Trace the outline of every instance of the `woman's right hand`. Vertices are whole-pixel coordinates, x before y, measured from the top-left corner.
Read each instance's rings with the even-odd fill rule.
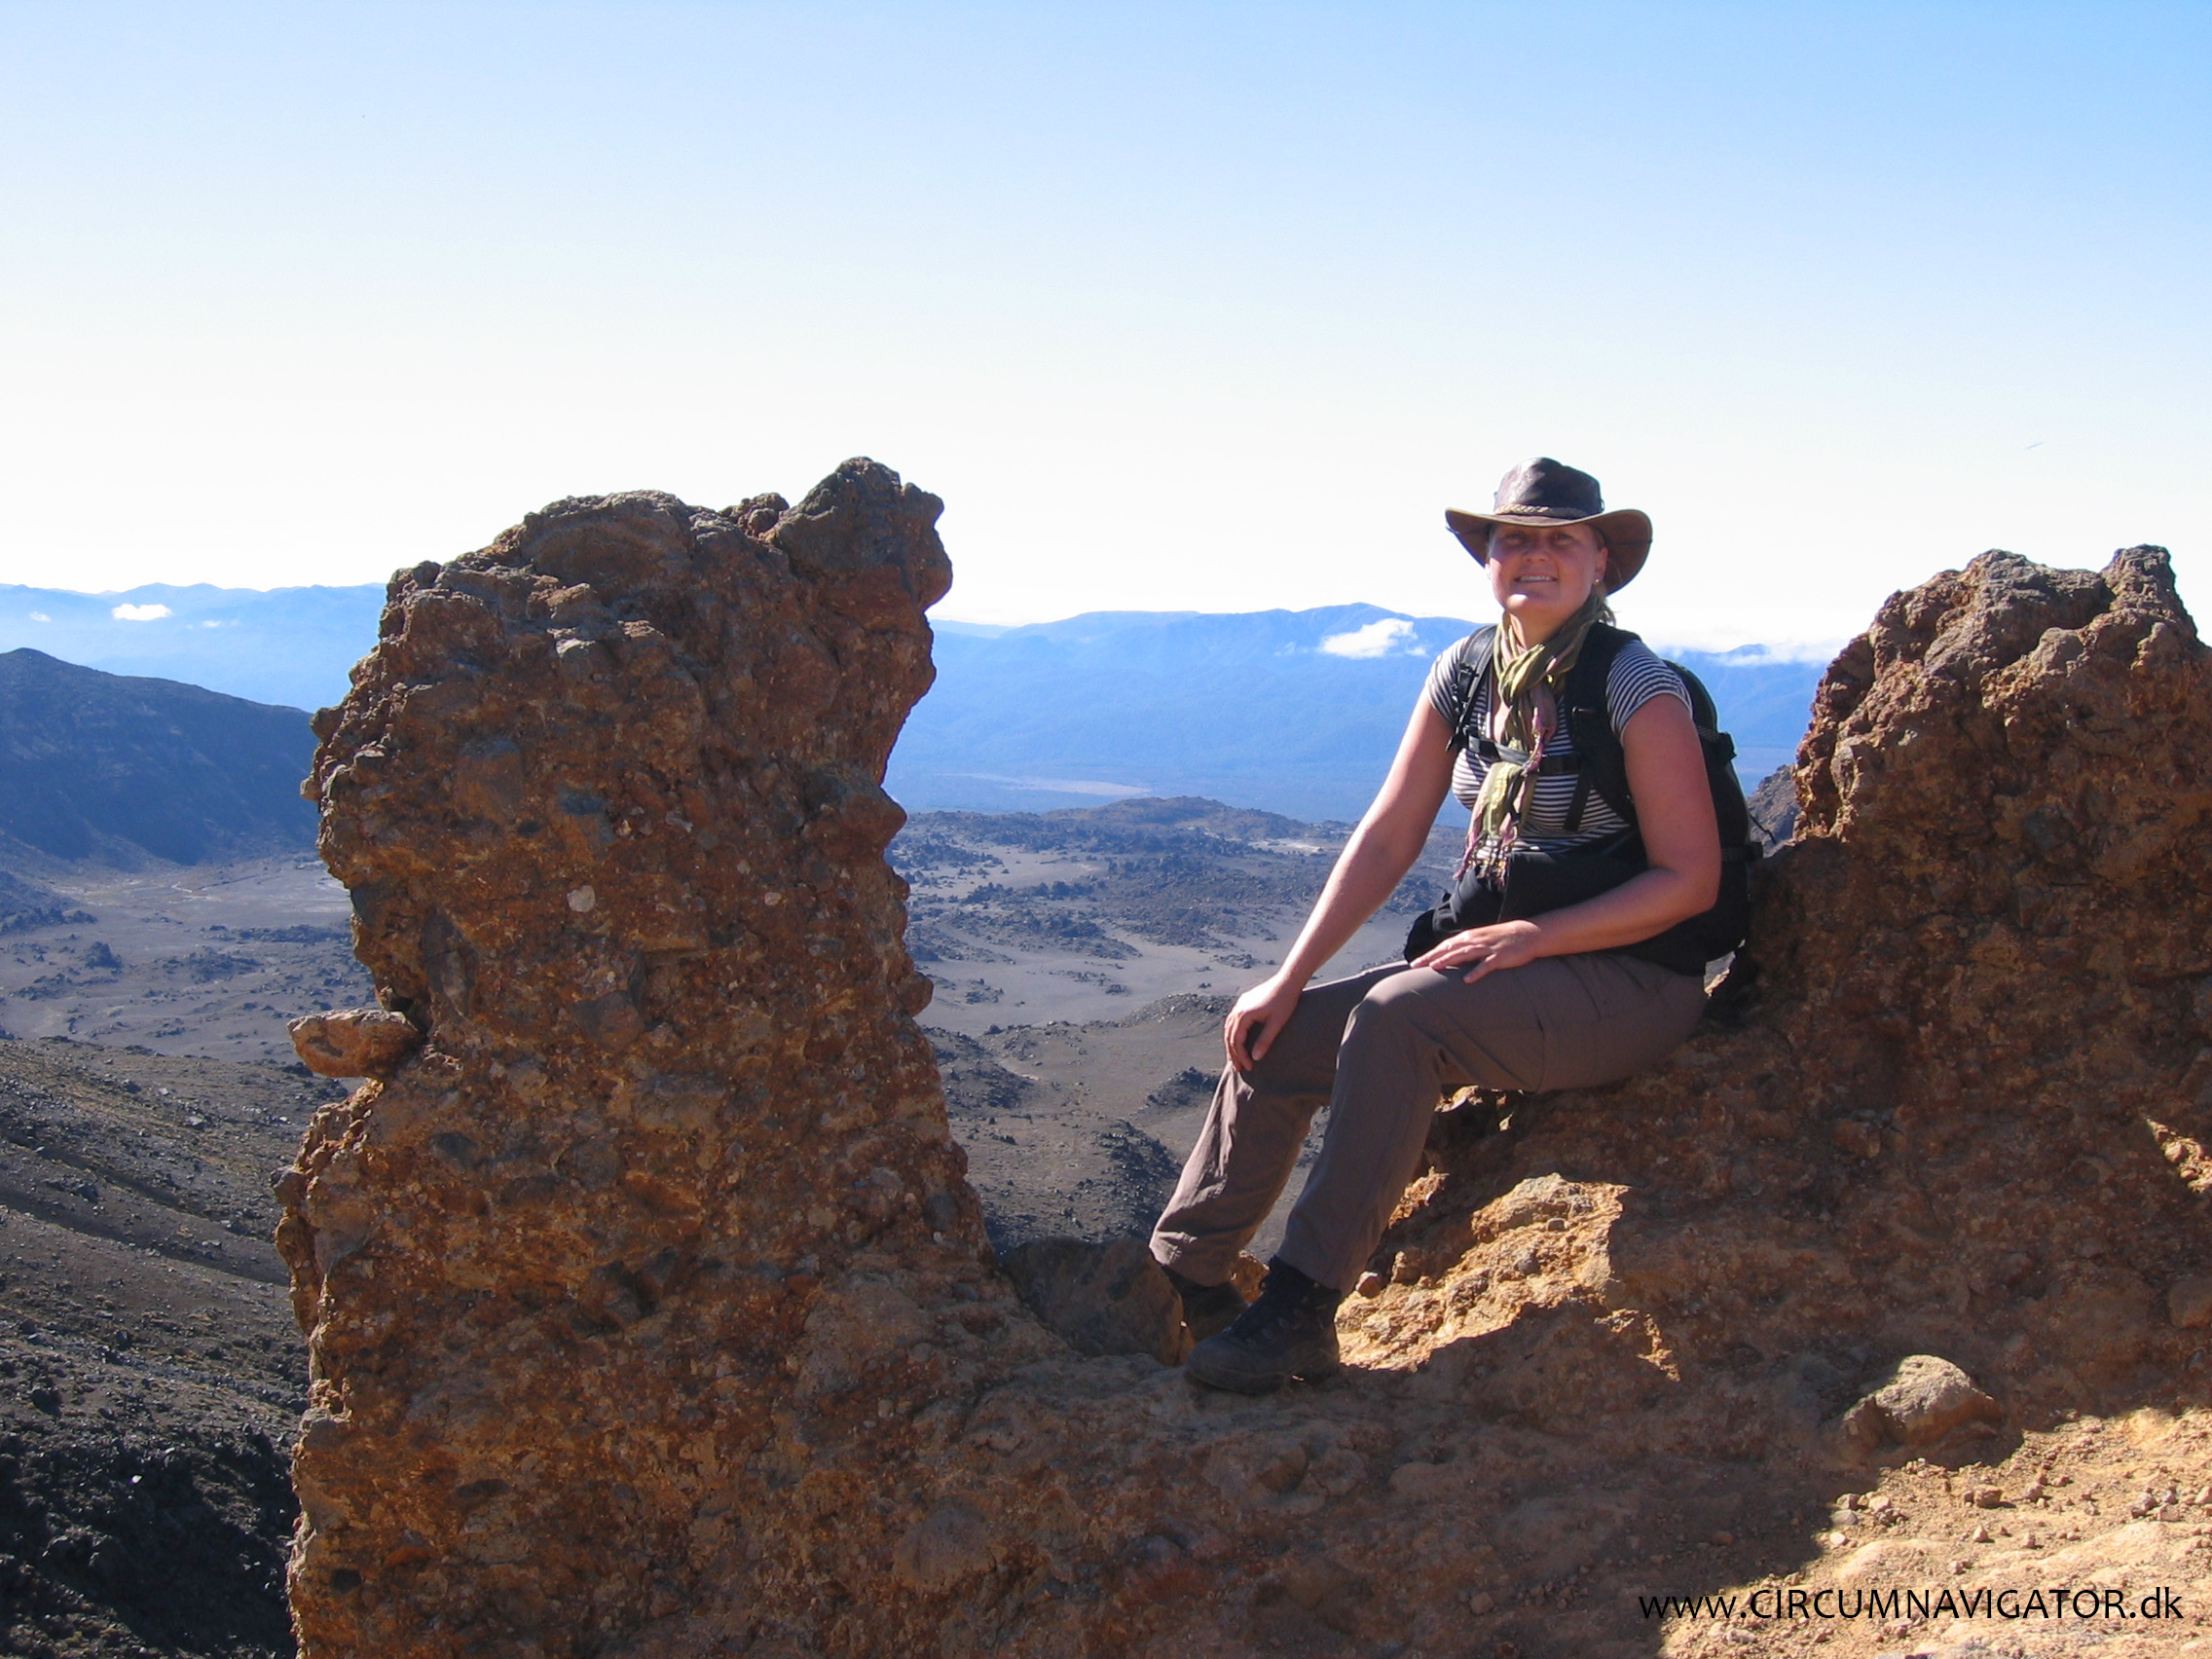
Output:
[[[1225,1047],[1229,1064],[1240,1073],[1248,1072],[1267,1052],[1292,1014],[1304,988],[1276,975],[1240,994],[1225,1021]]]

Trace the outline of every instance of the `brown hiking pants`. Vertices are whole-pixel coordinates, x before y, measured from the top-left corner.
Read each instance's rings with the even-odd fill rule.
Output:
[[[1151,1241],[1155,1258],[1202,1285],[1226,1280],[1237,1252],[1263,1224],[1293,1169],[1313,1113],[1326,1101],[1331,1111],[1319,1156],[1288,1222],[1279,1256],[1320,1283],[1345,1291],[1354,1285],[1418,1163],[1439,1100],[1461,1087],[1542,1091],[1605,1084],[1651,1066],[1686,1038],[1705,1005],[1701,981],[1612,951],[1545,958],[1466,983],[1462,972],[1387,966],[1307,989],[1266,1055],[1249,1073],[1224,1070],[1207,1120]]]

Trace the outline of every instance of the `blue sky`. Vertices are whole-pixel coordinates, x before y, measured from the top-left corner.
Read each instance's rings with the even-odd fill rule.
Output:
[[[1015,622],[1096,608],[1246,609],[1367,601],[1417,613],[1465,613],[1480,602],[1440,509],[1483,503],[1506,463],[1544,451],[1599,472],[1613,502],[1651,510],[1660,535],[1624,618],[1679,645],[1834,640],[1859,628],[1884,594],[1994,544],[2071,565],[2141,539],[2173,545],[2191,596],[2212,576],[2206,281],[2212,7],[2107,5],[477,5],[0,4],[0,579],[98,590],[148,581],[356,582],[474,546],[557,496],[653,486],[710,504],[805,486],[847,454],[870,453],[942,497],[958,581],[942,615]]]

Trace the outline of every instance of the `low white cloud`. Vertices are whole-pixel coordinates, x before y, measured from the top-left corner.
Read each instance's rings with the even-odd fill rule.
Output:
[[[52,619],[49,614],[35,610],[28,613],[30,620],[42,623],[50,623]]]
[[[111,610],[111,616],[117,620],[134,622],[152,621],[168,617],[171,613],[170,608],[165,605],[136,605],[125,604],[114,607]]]
[[[1839,639],[1810,640],[1787,640],[1770,644],[1729,644],[1723,641],[1702,642],[1695,638],[1676,639],[1664,643],[1648,642],[1661,656],[1692,654],[1719,657],[1737,665],[1756,667],[1793,663],[1830,662],[1846,643]]]
[[[1393,654],[1421,654],[1419,645],[1414,638],[1414,624],[1405,618],[1383,618],[1352,631],[1324,638],[1317,648],[1323,653],[1356,659],[1372,659]]]
[[[215,629],[226,625],[222,620],[203,620],[200,625],[203,629]]]

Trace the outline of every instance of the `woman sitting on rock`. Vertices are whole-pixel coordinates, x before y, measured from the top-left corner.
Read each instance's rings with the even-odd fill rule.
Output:
[[[1228,1060],[1203,1129],[1151,1241],[1199,1340],[1187,1368],[1200,1382],[1254,1393],[1337,1369],[1336,1308],[1362,1272],[1419,1159],[1438,1100],[1460,1087],[1534,1091],[1606,1084],[1652,1065],[1686,1038],[1704,1007],[1701,955],[1682,928],[1716,904],[1722,860],[1705,760],[1683,680],[1634,637],[1610,628],[1606,600],[1639,573],[1652,535],[1643,512],[1604,509],[1597,479],[1545,458],[1509,472],[1489,514],[1448,512],[1448,524],[1488,574],[1503,616],[1438,658],[1379,794],[1343,851],[1306,925],[1276,973],[1239,996],[1224,1025]],[[1417,927],[1409,962],[1309,987],[1308,982],[1397,889],[1423,846],[1449,789],[1473,814],[1458,886],[1440,926]],[[1323,1146],[1256,1302],[1247,1308],[1230,1280],[1232,1266],[1285,1186],[1314,1111],[1331,1106]],[[1625,813],[1591,788],[1590,750],[1625,762]],[[1561,701],[1575,686],[1592,702],[1580,751]],[[1610,653],[1610,666],[1594,687],[1573,667]]]

